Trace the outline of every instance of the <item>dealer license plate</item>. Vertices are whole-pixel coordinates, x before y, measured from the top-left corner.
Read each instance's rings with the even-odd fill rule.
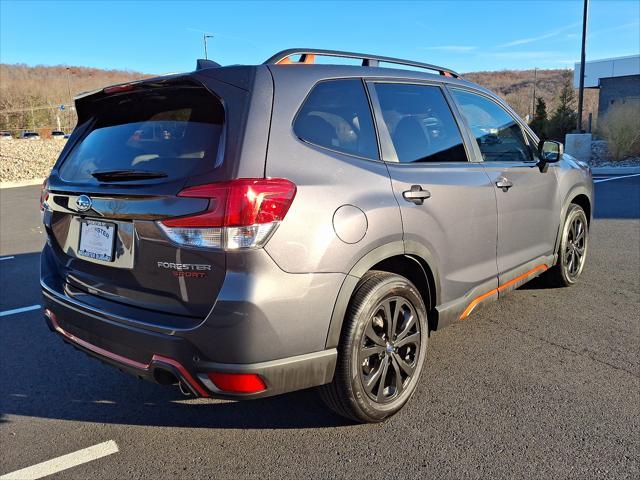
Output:
[[[110,262],[113,261],[113,257],[116,231],[116,224],[91,220],[81,220],[78,254],[82,256],[98,260]]]

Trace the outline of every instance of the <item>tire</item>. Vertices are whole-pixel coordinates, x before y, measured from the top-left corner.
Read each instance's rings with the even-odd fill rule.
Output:
[[[381,422],[399,411],[413,395],[423,367],[428,339],[427,313],[421,296],[416,287],[404,277],[390,273],[373,271],[364,276],[354,291],[345,317],[338,349],[338,358],[334,379],[330,384],[320,387],[320,395],[326,405],[340,415],[361,423]],[[395,331],[393,327],[394,315],[396,319]]]
[[[563,227],[561,240],[558,253],[558,261],[544,276],[547,285],[555,287],[568,287],[575,284],[583,270],[587,254],[589,237],[587,216],[581,206],[574,204],[570,204]]]

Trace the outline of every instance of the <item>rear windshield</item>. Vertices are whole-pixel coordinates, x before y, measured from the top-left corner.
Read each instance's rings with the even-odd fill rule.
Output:
[[[165,181],[206,173],[216,167],[224,123],[224,110],[220,100],[202,87],[178,88],[165,88],[109,97],[95,102],[92,125],[79,143],[75,145],[59,169],[60,177],[65,181],[98,183],[92,173],[129,170],[164,174]]]

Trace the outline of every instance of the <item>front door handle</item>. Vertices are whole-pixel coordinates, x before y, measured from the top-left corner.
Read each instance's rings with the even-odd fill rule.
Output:
[[[425,199],[429,199],[431,195],[428,190],[424,190],[421,185],[412,185],[410,190],[404,191],[403,194],[404,199],[417,205],[422,205]]]
[[[513,185],[511,181],[504,177],[500,177],[495,183],[497,187],[502,189],[503,192],[507,192]]]

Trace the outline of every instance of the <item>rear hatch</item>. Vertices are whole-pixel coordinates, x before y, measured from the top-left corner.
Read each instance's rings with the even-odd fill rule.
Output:
[[[213,306],[225,276],[225,250],[173,242],[162,228],[161,219],[192,216],[211,208],[210,199],[179,196],[180,191],[195,185],[223,182],[232,179],[236,170],[233,148],[241,120],[226,113],[231,107],[244,113],[248,92],[219,82],[209,81],[206,85],[187,75],[127,85],[112,87],[77,100],[79,123],[52,172],[45,190],[45,220],[50,244],[57,261],[56,273],[65,294],[103,308],[107,299],[111,313],[130,313],[132,308],[199,319],[204,318]]]

